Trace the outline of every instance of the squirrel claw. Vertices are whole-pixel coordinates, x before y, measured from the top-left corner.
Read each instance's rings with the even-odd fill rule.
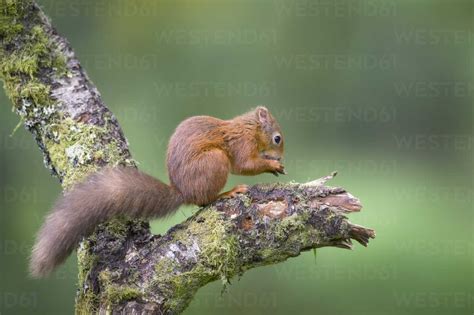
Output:
[[[287,174],[284,168],[283,169],[283,165],[281,168],[276,170],[272,171],[272,175],[273,174],[278,177],[279,175],[280,174],[287,175]]]

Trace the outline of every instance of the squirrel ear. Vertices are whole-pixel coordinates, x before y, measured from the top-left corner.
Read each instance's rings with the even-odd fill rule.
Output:
[[[268,109],[262,106],[260,106],[256,108],[256,113],[258,120],[261,124],[265,124],[268,122],[269,118],[269,114]]]

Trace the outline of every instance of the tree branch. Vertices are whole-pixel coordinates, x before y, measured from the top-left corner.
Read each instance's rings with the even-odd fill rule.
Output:
[[[172,228],[163,236],[150,234],[148,222],[118,218],[100,226],[93,236],[82,242],[78,251],[79,263],[79,290],[76,303],[76,312],[80,314],[100,313],[127,314],[176,314],[185,309],[199,288],[212,281],[220,279],[225,282],[251,268],[281,262],[306,250],[326,246],[352,248],[351,238],[366,246],[369,239],[375,237],[374,231],[351,223],[345,218],[346,213],[361,210],[360,201],[342,189],[323,186],[326,181],[334,176],[330,176],[305,184],[288,184],[254,185],[247,194],[235,198],[219,200],[200,210],[186,221]],[[45,165],[58,177],[65,189],[104,165],[123,165],[134,166],[126,141],[115,118],[102,102],[100,95],[81,67],[67,41],[57,34],[46,17],[33,1],[0,0],[0,68],[5,90],[26,127],[34,136],[44,156]]]

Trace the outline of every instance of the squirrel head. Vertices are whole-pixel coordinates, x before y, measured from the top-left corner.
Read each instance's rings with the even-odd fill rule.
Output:
[[[258,106],[254,111],[259,127],[257,134],[257,138],[258,148],[260,153],[263,158],[270,159],[279,160],[282,158],[284,150],[284,140],[280,128],[279,124],[266,107],[262,106]]]

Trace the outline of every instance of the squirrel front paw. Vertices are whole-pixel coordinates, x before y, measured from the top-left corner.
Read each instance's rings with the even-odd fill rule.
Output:
[[[279,174],[284,174],[284,175],[288,174],[286,173],[283,165],[277,160],[268,160],[269,165],[270,167],[269,172],[275,175],[275,176],[279,176]]]

